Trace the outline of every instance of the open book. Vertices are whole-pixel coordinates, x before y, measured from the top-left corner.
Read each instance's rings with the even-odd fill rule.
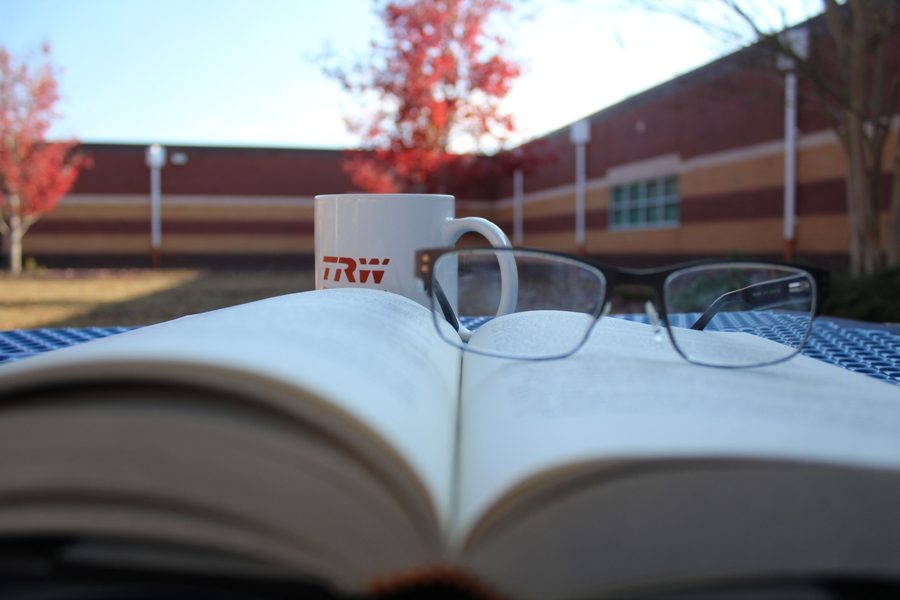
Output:
[[[604,318],[587,346],[563,360],[528,362],[463,354],[438,338],[429,311],[399,296],[376,291],[344,289],[294,294],[196,315],[79,345],[0,367],[0,538],[61,533],[85,540],[82,560],[172,563],[173,568],[288,573],[325,582],[335,590],[356,593],[436,566],[458,571],[504,594],[525,598],[585,597],[684,586],[706,581],[833,575],[900,579],[900,388],[804,357],[758,369],[728,370],[690,365],[641,323]],[[553,334],[540,312],[495,319],[477,331],[483,343],[504,339],[510,320],[531,332],[529,344]],[[125,541],[189,549],[188,554],[130,551]],[[117,550],[105,552],[92,539],[115,539]]]

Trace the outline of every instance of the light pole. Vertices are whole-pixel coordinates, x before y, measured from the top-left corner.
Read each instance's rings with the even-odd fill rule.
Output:
[[[779,54],[776,60],[776,67],[785,72],[785,115],[784,178],[784,206],[783,229],[784,247],[783,256],[785,261],[791,261],[795,258],[796,244],[796,186],[797,124],[797,85],[796,62],[793,56]],[[797,57],[802,60],[807,58],[809,51],[809,33],[806,28],[788,30],[782,35],[781,43]]]
[[[151,198],[151,264],[154,269],[160,267],[161,243],[161,170],[166,164],[166,151],[164,147],[158,144],[151,144],[146,151],[146,164],[150,168]]]
[[[573,123],[570,127],[570,139],[575,146],[576,158],[575,197],[575,240],[576,254],[580,256],[586,256],[585,213],[586,144],[590,141],[590,123],[586,119]]]

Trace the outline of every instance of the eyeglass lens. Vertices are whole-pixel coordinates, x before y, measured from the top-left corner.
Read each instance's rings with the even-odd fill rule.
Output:
[[[714,366],[735,367],[766,364],[783,360],[799,351],[809,334],[815,305],[815,282],[811,275],[802,270],[779,265],[729,263],[718,265],[706,265],[677,271],[668,277],[663,288],[670,333],[677,349],[690,361]]]
[[[439,258],[434,266],[432,287],[440,289],[445,297],[443,303],[452,305],[462,325],[473,330],[493,319],[492,326],[477,334],[465,348],[472,351],[502,356],[522,358],[548,358],[569,354],[581,344],[600,312],[606,292],[605,278],[598,269],[578,261],[539,252],[500,252],[487,249],[474,249],[448,253]],[[505,284],[515,290],[514,312],[507,314],[509,306],[501,306],[501,299],[504,286],[503,261],[508,262],[514,260],[514,283],[507,280]],[[453,332],[439,326],[439,330],[446,341],[463,348],[458,337]],[[446,322],[441,304],[433,293],[435,319]],[[537,312],[541,317],[540,331],[536,331],[535,318]],[[531,325],[521,322],[524,317],[531,317]]]

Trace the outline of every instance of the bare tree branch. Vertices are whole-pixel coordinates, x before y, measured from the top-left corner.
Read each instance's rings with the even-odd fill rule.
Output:
[[[785,10],[766,11],[759,0],[720,0],[719,4],[732,20],[712,18],[696,7],[710,4],[677,0],[654,0],[652,10],[678,17],[719,39],[731,35],[731,43],[755,41],[755,47],[748,55],[758,66],[775,73],[777,56],[785,58],[807,88],[803,97],[825,117],[838,137],[847,159],[848,215],[851,227],[851,264],[855,272],[871,272],[883,264],[879,230],[882,164],[893,118],[900,107],[900,71],[894,63],[896,56],[892,45],[900,33],[898,0],[821,0],[822,18],[800,25],[810,32],[811,52],[800,51],[788,34]],[[900,216],[889,223],[889,247],[900,235]],[[892,205],[892,215],[900,214],[900,207]],[[900,265],[900,248],[892,259]],[[900,204],[900,191],[892,193]],[[895,167],[895,177],[900,177],[900,167]],[[779,16],[782,23],[771,22]]]

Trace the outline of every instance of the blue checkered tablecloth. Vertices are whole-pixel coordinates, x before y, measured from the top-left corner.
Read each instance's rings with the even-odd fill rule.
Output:
[[[880,325],[842,319],[820,318],[814,321],[812,331],[802,350],[802,354],[892,383],[900,386],[900,325]],[[779,315],[779,328],[766,325],[751,313],[732,312],[716,315],[715,325],[711,324],[706,328],[731,331],[743,331],[795,347],[806,333],[807,325],[805,318],[799,317],[792,320],[789,316]],[[669,315],[670,325],[674,327],[689,327],[699,318],[700,312]],[[463,324],[470,329],[475,329],[492,317],[463,318]],[[646,323],[648,319],[647,314],[618,314],[611,317]]]
[[[90,327],[88,328],[47,328],[9,331],[0,331],[0,363],[17,360],[45,352],[134,329],[133,327]]]
[[[889,382],[900,385],[900,326],[882,326],[853,321],[825,318],[814,321],[812,334],[801,352],[805,355]],[[0,332],[0,363],[16,360],[90,340],[117,334],[134,328],[128,327],[61,328],[21,330]],[[729,329],[748,330],[772,339],[780,340],[797,334],[789,328],[783,330],[761,332],[756,324],[735,314],[732,322],[727,323]],[[688,326],[697,318],[693,315],[669,315],[672,326]],[[646,315],[616,315],[620,318],[646,322]],[[465,324],[470,327],[477,327],[479,320],[474,318]]]

